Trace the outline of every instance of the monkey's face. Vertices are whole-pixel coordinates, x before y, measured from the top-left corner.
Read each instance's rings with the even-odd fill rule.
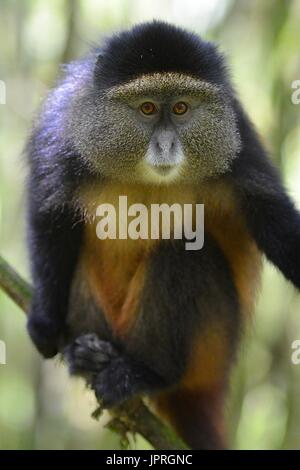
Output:
[[[236,125],[235,115],[230,103],[230,99],[222,88],[186,75],[174,73],[159,73],[143,76],[125,84],[111,88],[99,97],[95,96],[87,112],[82,117],[82,126],[78,125],[77,141],[83,156],[88,159],[93,168],[106,177],[123,181],[160,184],[179,181],[186,183],[191,183],[224,173],[228,170],[240,147],[240,140]]]

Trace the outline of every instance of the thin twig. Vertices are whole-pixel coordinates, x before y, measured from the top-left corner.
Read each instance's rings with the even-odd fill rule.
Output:
[[[0,286],[17,305],[26,313],[28,310],[32,293],[32,288],[0,255]]]

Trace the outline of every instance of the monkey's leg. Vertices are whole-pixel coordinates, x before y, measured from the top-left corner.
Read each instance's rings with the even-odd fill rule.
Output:
[[[199,333],[212,328],[212,347],[220,348],[218,337],[216,345],[214,341],[216,334],[215,325],[220,325],[229,330],[230,344],[226,344],[227,350],[234,348],[240,320],[234,287],[225,258],[215,243],[207,236],[205,247],[197,253],[186,252],[184,242],[180,241],[176,245],[166,242],[153,254],[148,266],[144,290],[141,297],[139,310],[131,327],[122,338],[112,335],[108,343],[100,340],[101,331],[97,329],[89,331],[99,331],[99,336],[81,336],[66,350],[65,355],[70,367],[71,372],[86,377],[97,393],[109,406],[122,401],[135,394],[151,394],[178,384],[196,358],[200,357],[204,366],[203,371],[200,364],[199,374],[205,374],[205,363],[207,356],[203,359],[203,351],[194,350],[195,344],[201,344],[206,351],[206,338],[199,338]],[[223,369],[224,362],[221,357],[220,365]],[[230,360],[228,350],[226,357]]]
[[[196,386],[190,391],[185,385],[177,387],[172,391],[160,392],[156,394],[152,392],[163,389],[165,384],[143,367],[122,354],[109,342],[100,340],[95,334],[86,334],[76,339],[73,344],[67,347],[65,351],[65,357],[69,364],[71,374],[84,376],[95,392],[98,399],[106,407],[114,406],[137,394],[150,393],[152,402],[158,413],[170,423],[184,441],[193,449],[220,449],[225,448],[223,417],[223,401],[225,393],[224,381],[222,375],[219,381],[204,387]],[[212,376],[212,370],[208,371],[208,364],[204,373]],[[218,365],[222,366],[222,357],[217,357]],[[221,369],[221,376],[225,371]],[[213,369],[213,363],[209,367]]]
[[[144,393],[149,393],[154,390],[163,386],[163,380],[130,358],[110,342],[99,339],[96,334],[87,334],[79,337],[70,345],[65,348],[64,356],[69,366],[70,373],[73,375],[79,375],[85,378],[94,391],[98,399],[102,402],[105,407],[110,407],[118,404],[134,395]]]
[[[65,321],[68,309],[69,291],[78,252],[80,248],[81,228],[80,224],[74,224],[74,218],[66,208],[53,211],[43,211],[37,207],[39,201],[31,201],[29,217],[29,237],[33,279],[35,288],[28,318],[28,331],[39,352],[45,357],[49,358],[55,355],[61,346],[65,333]]]

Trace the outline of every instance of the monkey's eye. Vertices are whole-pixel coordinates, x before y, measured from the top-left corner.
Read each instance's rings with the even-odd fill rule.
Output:
[[[177,102],[173,107],[173,113],[177,115],[182,115],[186,113],[188,109],[188,105],[184,102]]]
[[[149,116],[157,113],[157,108],[154,103],[150,102],[145,102],[140,105],[140,111],[145,115]]]

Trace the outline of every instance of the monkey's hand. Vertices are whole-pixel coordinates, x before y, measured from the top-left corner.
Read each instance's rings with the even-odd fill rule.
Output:
[[[159,380],[142,366],[134,362],[122,353],[113,345],[109,342],[101,340],[94,334],[87,334],[79,337],[69,346],[64,351],[64,356],[69,366],[70,374],[83,376],[94,391],[98,400],[104,407],[109,408],[117,405],[137,394],[150,392],[154,388],[159,387]]]
[[[33,342],[37,349],[44,358],[51,358],[55,356],[58,352],[63,342],[63,334],[61,325],[59,325],[53,320],[46,316],[34,313],[30,313],[27,324],[27,328],[30,336]]]

